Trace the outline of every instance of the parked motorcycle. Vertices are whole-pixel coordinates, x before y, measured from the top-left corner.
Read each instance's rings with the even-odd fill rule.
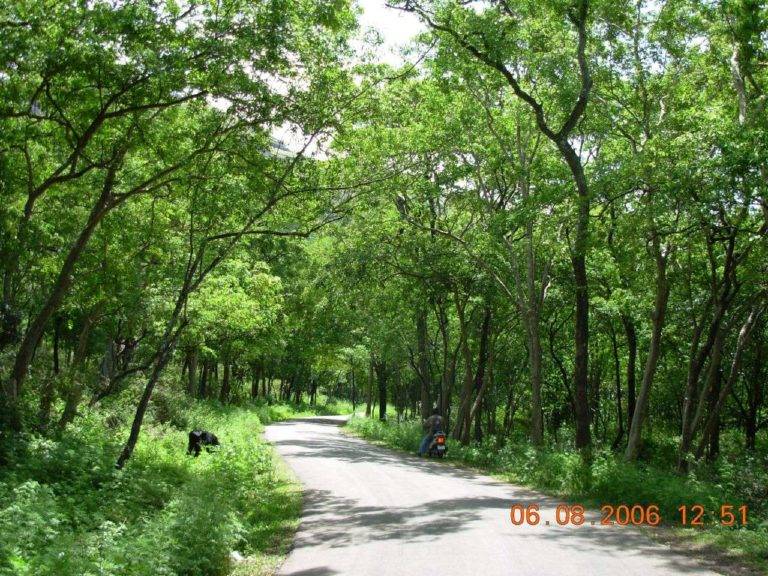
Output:
[[[445,457],[447,451],[446,440],[446,435],[442,432],[436,432],[430,445],[427,453],[429,457],[434,457],[441,458]]]

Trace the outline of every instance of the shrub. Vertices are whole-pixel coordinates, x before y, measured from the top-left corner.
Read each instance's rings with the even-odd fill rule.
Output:
[[[0,472],[0,560],[1,576],[76,576],[215,575],[228,573],[231,550],[273,561],[277,548],[284,547],[299,514],[300,496],[285,475],[278,473],[272,450],[260,437],[261,425],[255,409],[227,407],[207,402],[194,402],[163,394],[147,420],[137,449],[124,470],[115,470],[114,463],[126,431],[116,433],[104,424],[112,416],[108,410],[85,412],[56,439],[25,435],[7,450],[9,462]],[[222,449],[193,458],[186,456],[187,425],[214,430],[222,442]],[[113,407],[122,409],[119,399]]]

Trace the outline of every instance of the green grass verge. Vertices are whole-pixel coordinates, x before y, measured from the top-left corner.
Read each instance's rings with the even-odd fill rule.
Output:
[[[273,422],[296,418],[323,415],[343,415],[352,413],[352,408],[351,403],[339,400],[329,400],[324,398],[320,398],[317,404],[313,406],[308,403],[294,404],[278,403],[280,404],[257,404],[255,408],[262,423],[267,424]]]
[[[86,413],[57,438],[26,435],[3,446],[7,462],[0,473],[0,575],[27,576],[148,576],[214,576],[218,575],[257,576],[272,574],[287,552],[298,523],[301,506],[301,488],[278,459],[271,446],[262,439],[263,423],[318,412],[313,407],[276,405],[229,407],[207,402],[191,402],[180,396],[160,390],[154,400],[135,452],[123,471],[114,469],[115,459],[127,434],[130,411],[125,399],[116,401],[120,405]],[[185,454],[188,430],[201,427],[216,432],[222,447],[193,459]],[[241,563],[230,560],[233,550],[245,557]],[[330,406],[320,411],[344,410],[344,406]]]
[[[625,504],[657,505],[668,526],[679,525],[679,506],[701,504],[709,511],[719,511],[722,504],[749,505],[748,527],[735,529],[721,527],[711,514],[707,516],[705,527],[697,529],[672,529],[655,532],[668,541],[686,542],[686,546],[718,552],[763,574],[768,574],[768,474],[765,461],[748,455],[736,462],[724,460],[712,468],[681,476],[651,464],[628,464],[608,450],[596,452],[588,465],[575,450],[549,448],[536,450],[523,440],[501,444],[494,441],[464,446],[449,438],[447,461],[484,471],[509,482],[527,486],[570,501],[596,507],[603,503],[616,505]],[[346,426],[351,433],[386,446],[414,453],[423,433],[416,422],[393,423],[355,416]],[[658,453],[665,453],[664,447],[659,447]]]

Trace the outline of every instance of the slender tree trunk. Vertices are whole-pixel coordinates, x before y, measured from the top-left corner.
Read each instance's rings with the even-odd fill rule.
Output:
[[[262,396],[266,399],[270,399],[272,392],[271,388],[272,384],[273,377],[273,373],[271,369],[264,371],[263,379],[262,384]]]
[[[621,443],[624,435],[624,420],[622,402],[621,370],[617,339],[615,330],[612,323],[610,329],[614,368],[614,380],[616,400],[616,406],[617,414],[616,418],[617,424],[617,431],[616,436],[612,444],[612,450],[616,450]]]
[[[689,452],[692,438],[692,427],[693,413],[695,409],[694,400],[701,372],[712,350],[721,328],[720,324],[721,320],[720,306],[714,316],[709,326],[708,337],[703,347],[699,348],[699,339],[704,326],[703,322],[697,330],[700,334],[694,334],[691,347],[691,357],[689,363],[685,392],[683,400],[681,420],[681,440],[679,449],[678,470],[683,471],[687,470],[687,463],[684,456]]]
[[[599,357],[594,359],[590,366],[589,390],[590,402],[590,417],[593,430],[593,435],[600,438],[600,426],[602,417],[600,408],[601,392],[601,383],[603,366],[602,359]]]
[[[512,269],[517,287],[517,302],[526,330],[529,367],[531,382],[531,415],[530,441],[534,446],[541,446],[544,442],[544,429],[542,399],[543,374],[542,369],[542,350],[540,328],[540,315],[546,284],[548,280],[548,264],[544,268],[541,280],[541,288],[537,288],[537,261],[535,247],[534,218],[529,218],[526,222],[525,278],[523,283],[516,265]],[[517,184],[524,203],[530,198],[530,186],[527,174],[528,159],[519,124],[516,131],[519,158],[522,169]]]
[[[708,446],[707,460],[710,462],[714,461],[719,454],[720,448],[720,435],[721,421],[719,412],[714,412],[711,427],[708,434],[703,437],[701,444],[701,454],[703,455],[707,442]],[[722,388],[722,374],[718,370],[718,374],[711,389],[707,402],[709,410],[713,411],[717,402],[717,398]],[[708,442],[704,439],[708,438]]]
[[[469,414],[468,422],[470,426],[473,421],[475,422],[475,431],[474,440],[478,442],[482,441],[483,435],[481,423],[482,408],[485,407],[487,412],[491,412],[488,405],[488,393],[493,387],[493,344],[489,343],[489,336],[491,329],[491,308],[487,307],[483,324],[477,374],[476,375],[476,397]],[[489,421],[488,434],[492,433],[490,425],[490,416]]]
[[[56,315],[54,319],[53,346],[53,371],[54,375],[58,375],[60,371],[60,361],[59,348],[62,319],[61,315]]]
[[[504,436],[509,437],[511,434],[514,421],[514,418],[517,407],[515,396],[515,379],[514,377],[510,379],[509,388],[504,410],[503,425],[503,432]]]
[[[450,429],[449,412],[453,377],[455,369],[455,355],[451,358],[448,320],[444,301],[440,300],[435,307],[436,314],[442,342],[442,368],[440,398],[440,403],[439,407],[441,416],[443,417],[446,430]]]
[[[691,348],[691,354],[682,411],[681,436],[678,458],[678,471],[685,472],[688,467],[688,457],[696,427],[698,425],[703,408],[701,400],[707,397],[704,390],[700,393],[698,404],[693,404],[700,376],[708,357],[713,356],[710,360],[710,369],[714,362],[715,346],[719,339],[722,347],[723,331],[723,320],[736,291],[733,284],[733,275],[735,271],[736,261],[734,256],[735,248],[735,236],[731,235],[728,240],[721,282],[718,284],[713,281],[712,292],[709,300],[715,304],[715,310],[709,325],[706,342],[700,349],[698,344],[704,324],[704,318],[696,329]],[[712,240],[708,238],[708,250],[711,250]],[[713,263],[712,275],[717,274]],[[709,376],[708,382],[715,382]],[[719,357],[717,363],[719,370]]]
[[[478,417],[486,387],[488,381],[486,377],[486,369],[489,352],[489,338],[491,327],[491,307],[486,305],[481,329],[477,368],[474,380],[475,399],[469,410],[466,411],[465,423],[462,430],[462,442],[466,444],[469,443],[470,432],[472,423]],[[480,440],[477,436],[483,436],[480,430],[475,439]]]
[[[622,318],[627,344],[627,361],[626,370],[627,392],[627,430],[631,429],[631,426],[634,415],[636,404],[636,372],[637,350],[637,338],[635,326],[633,321],[630,317],[625,315]]]
[[[371,417],[372,413],[373,396],[374,378],[374,362],[372,357],[369,363],[368,377],[366,391],[366,402],[365,417]]]
[[[222,384],[220,389],[219,400],[222,403],[227,403],[229,399],[231,387],[231,363],[226,357],[224,360],[224,368]]]
[[[544,430],[542,400],[542,385],[543,381],[542,366],[542,351],[539,324],[538,318],[532,320],[529,328],[530,334],[529,338],[530,356],[531,390],[532,394],[531,403],[531,441],[534,446],[541,446],[544,442]]]
[[[56,388],[56,383],[60,372],[59,349],[60,335],[62,320],[61,316],[57,315],[54,319],[53,346],[53,375],[44,380],[40,395],[37,423],[37,428],[40,433],[45,433],[48,427],[52,405],[55,398]]]
[[[181,327],[178,326],[181,313],[188,296],[192,275],[188,272],[184,285],[180,291],[176,301],[174,309],[167,323],[160,341],[158,352],[153,363],[152,370],[141,397],[133,420],[129,436],[116,463],[116,468],[122,469],[126,462],[131,456],[138,440],[145,413],[155,386],[163,370],[171,358]]]
[[[197,392],[197,383],[198,361],[198,352],[197,348],[193,348],[189,353],[188,382],[187,391],[189,396],[194,397]]]
[[[755,347],[755,353],[748,390],[748,402],[745,429],[745,442],[747,450],[752,451],[756,450],[756,439],[758,428],[758,416],[763,400],[763,379],[761,378],[764,367],[764,328],[765,324],[763,323],[756,330],[758,336]]]
[[[199,397],[204,399],[207,396],[208,382],[210,370],[210,364],[208,360],[204,360],[202,365],[200,381],[199,392]]]
[[[589,236],[589,194],[581,160],[576,152],[565,138],[557,144],[570,168],[577,188],[577,205],[578,209],[574,244],[571,254],[571,259],[575,288],[575,328],[574,339],[575,345],[574,368],[576,434],[576,447],[580,449],[589,447],[591,443],[590,420],[588,397],[589,328],[589,296],[586,266],[586,258]]]
[[[726,385],[716,394],[711,395],[712,400],[709,414],[703,429],[702,437],[696,452],[697,458],[702,458],[707,440],[714,438],[719,427],[719,417],[726,400],[736,384],[739,378],[744,352],[756,322],[763,310],[755,306],[750,312],[740,330]]]
[[[251,399],[256,400],[259,394],[259,384],[262,376],[263,370],[261,363],[251,363]]]
[[[647,411],[651,388],[660,357],[662,334],[665,320],[670,289],[666,274],[668,261],[668,255],[662,254],[658,241],[658,236],[654,233],[655,255],[657,267],[656,280],[656,293],[654,307],[652,314],[652,333],[642,379],[641,386],[629,432],[628,442],[625,452],[625,460],[634,461],[638,458],[642,437],[642,429]]]
[[[376,374],[378,388],[379,410],[379,421],[386,421],[387,417],[387,383],[388,377],[386,363],[383,361],[373,363]]]
[[[472,363],[472,356],[469,344],[469,331],[465,311],[465,302],[462,302],[457,292],[455,298],[460,331],[460,346],[464,364],[464,380],[460,400],[459,409],[453,429],[453,438],[467,444],[468,436],[464,436],[464,429],[467,424],[467,415],[470,409],[474,384],[474,379]]]
[[[85,317],[83,326],[79,335],[77,344],[73,358],[73,361],[68,370],[66,381],[65,405],[57,425],[58,430],[64,430],[69,423],[73,420],[77,413],[77,409],[83,394],[83,388],[81,384],[78,380],[78,373],[83,367],[85,363],[87,355],[88,341],[97,312],[99,305]]]
[[[86,223],[73,245],[71,246],[52,288],[40,311],[30,322],[15,357],[10,377],[5,383],[5,405],[2,416],[6,421],[7,426],[1,426],[16,432],[21,430],[22,425],[19,401],[23,385],[35,350],[49,320],[59,309],[74,280],[75,268],[93,233],[110,208],[111,192],[114,185],[117,166],[109,170],[100,196],[92,208]]]
[[[420,384],[420,392],[421,414],[422,419],[426,419],[431,415],[430,382],[430,374],[428,360],[427,342],[428,338],[427,331],[427,311],[425,307],[420,307],[416,316],[418,376]]]

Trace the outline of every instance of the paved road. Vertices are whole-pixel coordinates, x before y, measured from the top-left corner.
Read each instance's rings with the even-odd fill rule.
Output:
[[[304,508],[295,546],[279,573],[284,576],[410,576],[663,576],[682,575],[711,576],[715,574],[690,559],[651,541],[633,529],[588,524],[597,517],[588,516],[587,525],[560,527],[553,521],[556,502],[531,491],[493,480],[488,477],[384,449],[340,433],[338,418],[314,418],[273,424],[265,432],[306,488]],[[511,525],[509,509],[513,502],[541,504],[542,523],[537,527]],[[550,527],[543,524],[546,519],[552,519]]]

